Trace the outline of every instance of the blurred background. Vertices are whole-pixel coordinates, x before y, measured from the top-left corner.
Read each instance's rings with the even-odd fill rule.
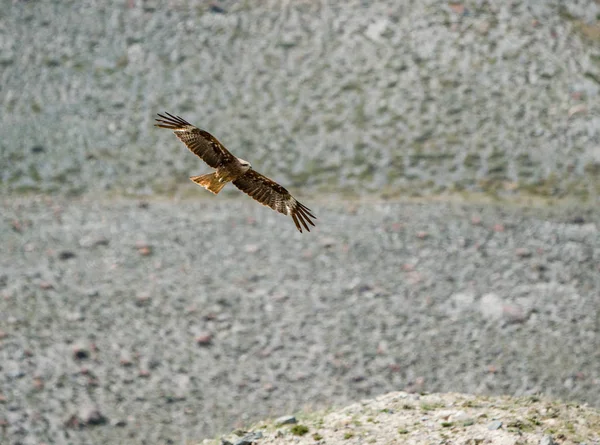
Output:
[[[171,192],[189,172],[190,160],[166,132],[157,131],[152,125],[157,111],[173,112],[217,135],[225,144],[288,184],[311,190],[338,190],[369,194],[382,189],[419,191],[524,189],[546,194],[597,195],[599,171],[600,86],[598,5],[596,1],[468,2],[243,2],[167,1],[122,1],[104,3],[4,1],[2,11],[2,160],[11,164],[1,172],[3,190],[82,193],[107,189],[142,194]]]
[[[395,390],[547,395],[598,405],[600,397],[600,12],[599,0],[575,1],[279,1],[122,0],[38,1],[0,0],[0,191],[2,195],[0,282],[0,443],[191,443],[265,417],[343,404]],[[229,186],[217,199],[186,179],[209,170],[168,131],[152,127],[157,112],[173,113],[210,132],[259,171],[283,184],[319,217],[315,231],[300,235],[286,218],[260,206]]]

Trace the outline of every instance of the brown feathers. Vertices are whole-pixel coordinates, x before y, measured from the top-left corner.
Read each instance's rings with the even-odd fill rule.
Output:
[[[310,231],[308,224],[315,226],[311,219],[316,219],[309,209],[296,200],[284,187],[255,171],[251,169],[232,183],[241,190],[262,204],[271,208],[283,214],[291,216],[298,230],[302,232],[301,223],[307,231]]]
[[[312,220],[316,218],[309,209],[299,202],[282,186],[261,174],[253,170],[249,163],[232,155],[218,140],[209,133],[192,125],[180,117],[166,113],[166,115],[158,114],[161,119],[156,119],[158,127],[170,129],[191,151],[202,159],[211,167],[217,170],[213,173],[189,178],[193,181],[216,194],[229,182],[257,201],[283,214],[291,216],[298,230],[302,233],[303,227],[310,232],[309,225],[315,226]]]
[[[233,161],[234,157],[220,142],[209,133],[199,129],[178,116],[174,116],[166,112],[166,116],[158,114],[162,119],[155,119],[160,123],[155,125],[159,127],[173,130],[174,134],[188,147],[188,149],[205,161],[211,167],[216,168],[223,163]]]

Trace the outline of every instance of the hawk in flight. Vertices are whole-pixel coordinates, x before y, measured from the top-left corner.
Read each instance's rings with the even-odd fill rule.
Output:
[[[250,163],[231,154],[217,139],[207,132],[192,125],[180,117],[166,113],[166,115],[158,114],[161,119],[156,119],[156,126],[173,130],[174,134],[186,145],[188,149],[202,159],[211,167],[217,170],[213,173],[190,177],[192,181],[205,188],[214,194],[218,194],[227,183],[231,182],[242,191],[257,201],[285,215],[291,216],[298,230],[302,233],[302,226],[309,232],[309,224],[315,226],[311,219],[316,219],[309,209],[299,202],[282,186],[263,175],[253,170]]]

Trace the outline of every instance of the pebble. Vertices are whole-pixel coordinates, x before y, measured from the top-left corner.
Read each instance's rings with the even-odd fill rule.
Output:
[[[551,435],[545,435],[540,441],[539,445],[556,445],[556,443],[553,439],[553,436]]]
[[[110,242],[108,238],[95,236],[87,236],[79,239],[79,245],[83,248],[93,248],[99,246],[108,246]]]
[[[280,417],[275,420],[275,426],[279,426],[287,424],[294,424],[298,421],[295,417],[295,416],[289,415],[291,416],[284,416]]]
[[[503,424],[501,421],[497,420],[491,422],[487,425],[487,429],[491,431],[500,429],[501,428]]]
[[[94,426],[106,424],[108,420],[100,411],[96,406],[92,405],[84,405],[79,411],[77,417],[80,423],[84,425]]]
[[[499,319],[503,316],[504,312],[504,305],[502,299],[497,295],[493,293],[489,293],[484,295],[483,295],[480,301],[480,310],[484,318],[491,319]]]
[[[73,347],[73,355],[75,359],[80,360],[86,359],[89,358],[90,354],[90,350],[86,347],[82,345],[77,345]]]
[[[235,441],[233,445],[251,445],[263,437],[263,436],[262,432],[258,431],[256,432],[252,432],[247,434],[241,438],[236,441]]]
[[[76,254],[74,252],[70,251],[61,251],[58,256],[60,260],[66,260],[77,257],[76,256]]]
[[[518,257],[521,258],[530,258],[532,255],[531,251],[529,249],[525,248],[517,248],[515,252]]]
[[[200,334],[196,337],[196,343],[199,345],[203,346],[207,346],[211,344],[213,337],[211,333],[209,332],[205,332]]]

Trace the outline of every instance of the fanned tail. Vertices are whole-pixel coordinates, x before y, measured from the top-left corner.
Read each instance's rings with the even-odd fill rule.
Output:
[[[192,181],[205,188],[214,194],[218,194],[227,183],[228,182],[222,182],[217,178],[216,173],[205,174],[205,175],[189,177]]]

